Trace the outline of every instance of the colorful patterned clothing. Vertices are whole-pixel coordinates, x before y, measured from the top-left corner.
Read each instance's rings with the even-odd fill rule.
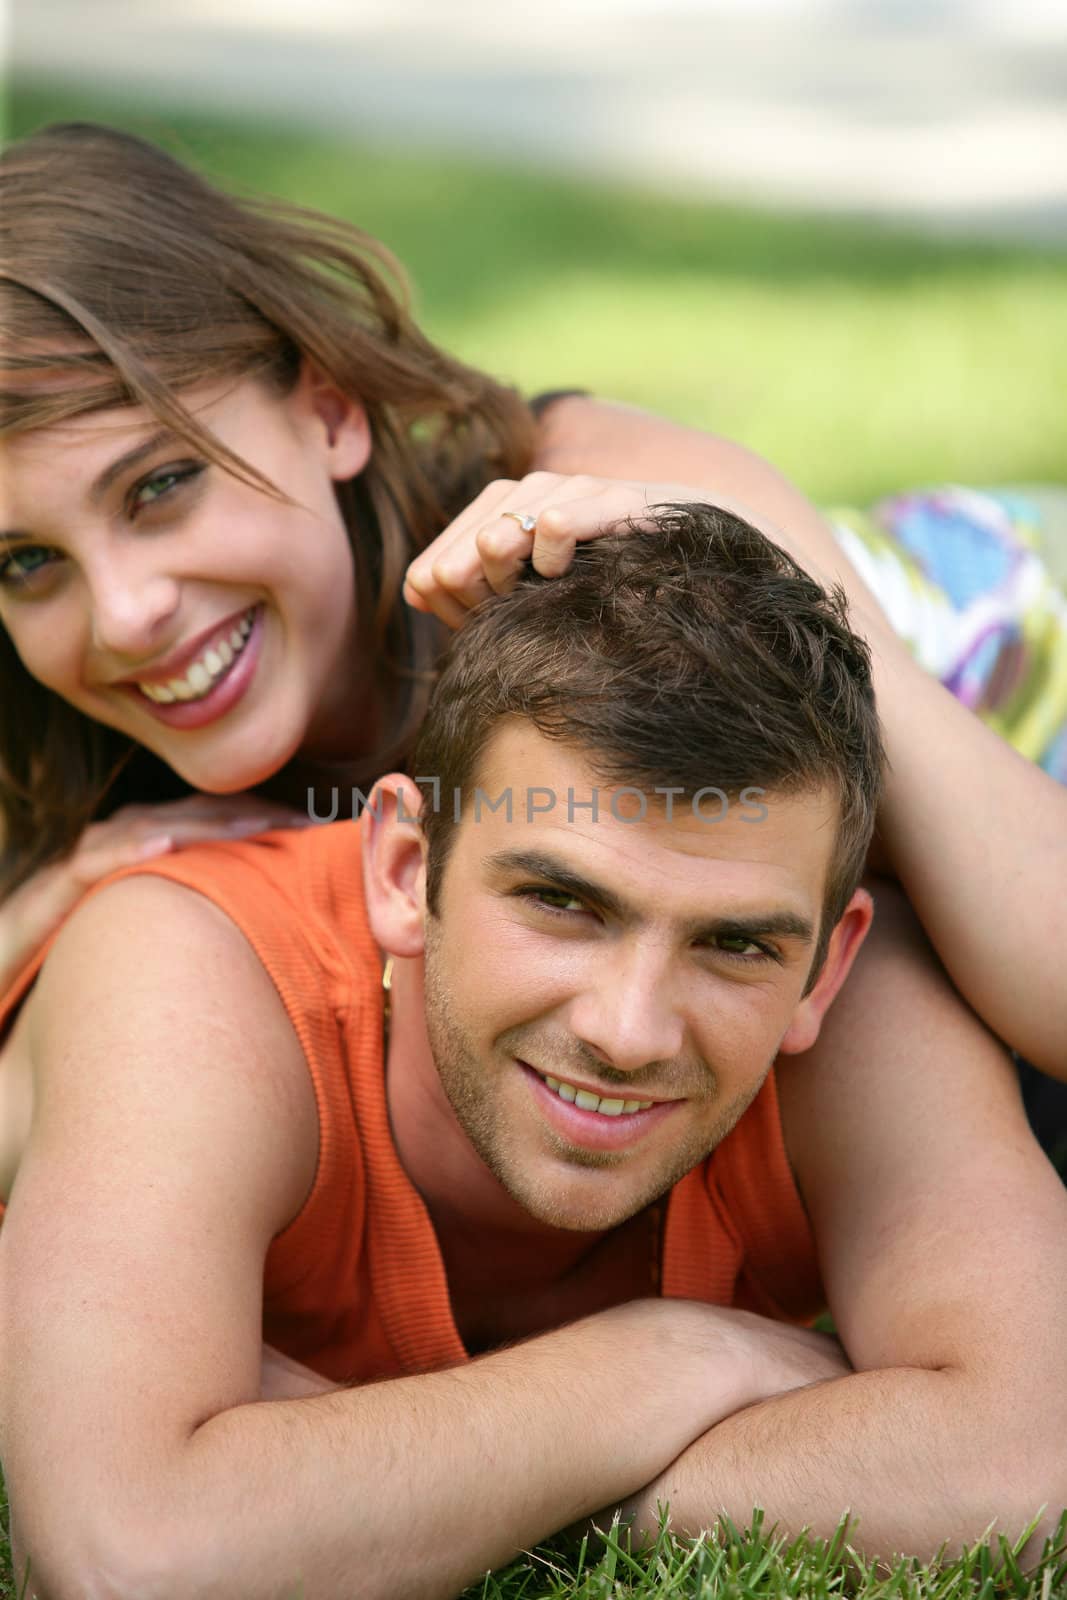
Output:
[[[1055,491],[979,490],[953,486],[889,497],[867,512],[835,507],[827,512],[842,548],[876,596],[892,626],[920,663],[995,731],[1060,782],[1067,784],[1067,593],[1050,572],[1050,560],[1067,540],[1067,522],[1055,522],[1067,505],[1067,494]]]

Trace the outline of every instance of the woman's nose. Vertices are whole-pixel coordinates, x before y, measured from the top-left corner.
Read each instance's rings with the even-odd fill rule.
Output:
[[[180,587],[172,577],[132,561],[127,563],[109,563],[107,570],[93,575],[90,581],[92,610],[92,641],[96,649],[122,656],[143,657],[161,646],[161,630],[177,609],[180,596]]]

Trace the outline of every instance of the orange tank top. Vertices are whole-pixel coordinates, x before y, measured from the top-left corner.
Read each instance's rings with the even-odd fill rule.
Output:
[[[469,1359],[453,1321],[445,1270],[429,1214],[401,1165],[391,1137],[385,1097],[380,959],[364,910],[358,825],[349,822],[191,848],[120,873],[149,872],[185,884],[211,899],[241,929],[273,981],[303,1048],[318,1105],[319,1155],[315,1182],[300,1213],[271,1244],[264,1264],[264,1340],[337,1381],[360,1381],[446,1367]],[[812,1234],[785,1155],[773,1071],[744,1115],[708,1159],[677,1184],[666,1199],[659,1277],[661,1294],[734,1306],[793,1321],[808,1321],[823,1305]],[[46,945],[0,1003],[1,1038],[48,951]]]

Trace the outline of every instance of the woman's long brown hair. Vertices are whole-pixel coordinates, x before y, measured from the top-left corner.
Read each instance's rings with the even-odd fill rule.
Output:
[[[103,126],[67,123],[46,128],[8,149],[0,160],[0,433],[46,427],[86,412],[127,404],[145,406],[204,456],[272,494],[274,486],[220,444],[182,404],[181,394],[195,385],[257,376],[287,388],[306,358],[367,409],[374,444],[365,472],[337,490],[353,553],[364,640],[352,673],[374,674],[384,707],[382,736],[351,775],[360,783],[404,759],[424,709],[432,644],[428,623],[403,605],[400,594],[404,567],[488,481],[529,471],[536,425],[517,393],[444,354],[412,322],[403,272],[384,246],[351,225],[283,203],[230,197],[148,142]],[[5,631],[0,634],[0,898],[47,862],[70,851],[87,822],[132,799],[153,800],[184,791],[176,777],[130,740],[84,717],[26,673]]]

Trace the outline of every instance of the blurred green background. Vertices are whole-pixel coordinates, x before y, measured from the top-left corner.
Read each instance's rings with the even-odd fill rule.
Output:
[[[1067,477],[1067,253],[1047,247],[940,240],[866,222],[838,221],[675,198],[667,194],[422,151],[354,142],[349,136],[158,108],[149,113],[93,91],[21,80],[8,101],[9,129],[16,137],[52,119],[101,119],[152,137],[229,186],[275,194],[348,218],[387,242],[413,277],[416,309],[430,334],[455,353],[528,391],[578,385],[725,434],[759,450],[821,503],[867,501],[884,492],[930,482],[1063,482]]]

